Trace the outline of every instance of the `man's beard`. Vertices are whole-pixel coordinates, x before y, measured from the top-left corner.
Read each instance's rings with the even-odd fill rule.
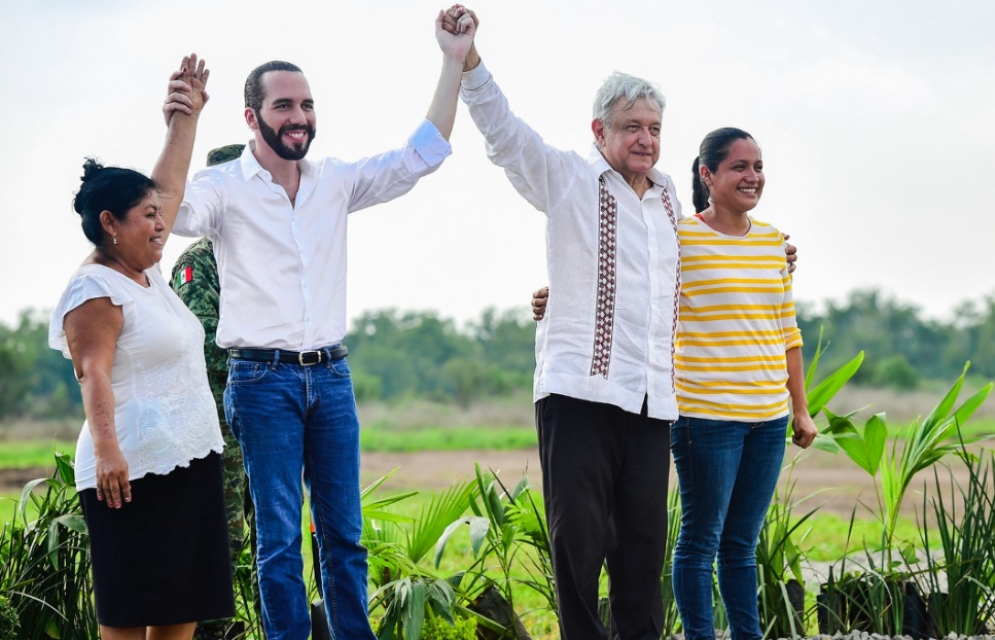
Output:
[[[308,151],[309,147],[315,136],[315,128],[308,124],[284,124],[279,131],[275,130],[267,124],[257,111],[257,118],[262,136],[265,141],[278,156],[286,160],[296,161],[304,158]],[[289,131],[303,131],[307,134],[304,141],[290,146],[284,143],[282,136]]]

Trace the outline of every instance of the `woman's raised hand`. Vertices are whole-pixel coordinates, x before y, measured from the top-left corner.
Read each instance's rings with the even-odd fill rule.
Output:
[[[180,69],[171,74],[167,91],[167,97],[163,106],[163,112],[167,127],[174,112],[180,112],[189,115],[197,116],[209,99],[209,95],[206,90],[206,86],[210,73],[205,65],[205,61],[201,59],[194,53],[184,57],[181,62]]]

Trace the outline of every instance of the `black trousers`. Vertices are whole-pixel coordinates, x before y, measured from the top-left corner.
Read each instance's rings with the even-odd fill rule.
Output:
[[[670,421],[647,418],[645,403],[641,414],[628,413],[617,407],[553,394],[536,402],[536,415],[545,505],[550,537],[562,640],[604,640],[608,634],[597,613],[600,567],[607,559],[613,637],[622,640],[659,640],[662,632],[663,606],[660,585],[667,531],[667,498],[670,458]]]

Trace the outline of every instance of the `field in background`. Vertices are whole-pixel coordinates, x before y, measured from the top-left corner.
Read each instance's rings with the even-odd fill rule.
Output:
[[[400,468],[384,487],[386,491],[442,489],[458,477],[472,475],[474,462],[501,472],[502,477],[516,479],[527,469],[532,482],[538,486],[541,479],[537,453],[531,394],[524,393],[478,403],[467,408],[415,399],[387,403],[376,402],[360,405],[364,484],[396,468]],[[854,504],[874,501],[873,489],[865,473],[844,456],[811,451],[795,470],[796,497],[822,491],[812,504],[824,504],[811,540],[830,557],[842,547],[841,522],[848,522]],[[13,499],[27,481],[52,473],[54,451],[73,452],[81,419],[0,424],[0,497],[0,522],[9,520]],[[862,416],[883,411],[888,415],[889,428],[898,428],[931,411],[945,389],[906,393],[853,387],[842,390],[830,405],[837,413],[864,408]],[[989,402],[978,410],[967,428],[968,432],[995,434],[995,402]],[[912,527],[921,498],[911,494],[905,516]],[[857,520],[865,520],[870,516],[866,508],[858,507]],[[924,479],[917,479],[913,488],[919,490]],[[788,448],[789,460],[798,449]],[[863,529],[857,528],[858,538],[863,538]]]

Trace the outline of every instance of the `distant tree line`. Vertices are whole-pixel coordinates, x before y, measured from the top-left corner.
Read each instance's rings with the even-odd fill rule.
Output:
[[[478,399],[505,395],[531,386],[534,363],[534,323],[526,310],[485,310],[478,319],[462,327],[434,312],[403,312],[390,309],[366,312],[354,320],[353,328],[346,337],[358,400],[363,401],[417,396],[467,405]],[[828,372],[863,349],[866,361],[855,379],[856,384],[911,390],[925,380],[957,378],[966,360],[972,360],[971,374],[986,379],[995,379],[995,294],[958,306],[951,321],[927,320],[917,306],[902,302],[875,290],[854,291],[843,301],[826,302],[821,310],[808,303],[798,303],[798,316],[805,338],[805,361],[811,361],[822,329],[823,344],[829,346],[819,370]],[[31,310],[23,312],[13,327],[0,323],[0,417],[57,418],[81,413],[81,398],[70,362],[47,346],[47,315]]]

